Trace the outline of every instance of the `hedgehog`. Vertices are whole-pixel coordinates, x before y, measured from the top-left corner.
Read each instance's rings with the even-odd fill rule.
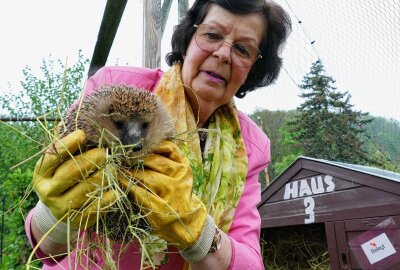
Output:
[[[97,91],[90,95],[84,97],[80,105],[74,104],[66,113],[64,119],[64,125],[61,127],[60,134],[62,138],[76,129],[82,129],[86,134],[87,141],[86,148],[97,147],[97,146],[111,148],[121,146],[124,148],[123,163],[131,165],[136,159],[152,152],[160,142],[171,136],[173,129],[173,125],[168,112],[164,104],[159,100],[157,96],[143,89],[124,85],[102,85]]]
[[[75,104],[67,111],[63,120],[64,124],[60,126],[60,137],[64,137],[76,129],[82,129],[86,134],[86,142],[84,150],[96,147],[104,147],[112,151],[110,156],[116,156],[117,162],[113,162],[123,174],[128,169],[137,169],[140,164],[139,160],[152,152],[160,142],[171,137],[173,133],[173,124],[165,106],[156,95],[143,89],[122,85],[104,85],[92,94],[85,96],[80,104]],[[131,240],[138,232],[130,232],[132,223],[142,231],[149,226],[143,218],[138,218],[138,208],[123,195],[122,200],[117,204],[117,208],[107,213],[106,218],[98,221],[102,232],[107,232],[107,236],[113,240]]]

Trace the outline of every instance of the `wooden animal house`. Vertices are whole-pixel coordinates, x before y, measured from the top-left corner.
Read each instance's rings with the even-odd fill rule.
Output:
[[[259,207],[262,223],[262,246],[265,269],[388,269],[392,270],[400,269],[400,174],[375,168],[304,157],[299,157],[262,192],[262,198]]]

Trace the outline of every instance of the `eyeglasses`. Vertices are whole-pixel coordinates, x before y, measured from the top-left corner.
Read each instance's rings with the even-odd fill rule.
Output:
[[[195,40],[198,47],[205,51],[212,52],[216,50],[221,47],[223,43],[227,43],[231,45],[231,56],[232,62],[238,66],[243,67],[249,67],[253,65],[258,59],[262,57],[258,48],[246,42],[238,42],[230,43],[225,41],[225,37],[220,30],[210,25],[204,24],[195,25],[194,26],[196,29],[195,36]]]

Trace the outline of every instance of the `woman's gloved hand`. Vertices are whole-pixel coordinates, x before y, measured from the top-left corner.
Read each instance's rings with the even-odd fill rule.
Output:
[[[53,224],[48,224],[65,217],[69,211],[71,225],[76,228],[80,227],[84,229],[87,228],[96,222],[98,210],[105,211],[112,206],[118,197],[116,192],[111,190],[101,193],[99,188],[107,186],[107,179],[104,167],[104,162],[106,158],[106,150],[99,148],[92,149],[80,154],[80,148],[85,142],[85,132],[78,130],[53,143],[46,151],[36,164],[33,177],[33,186],[41,201],[45,207],[36,207],[43,210],[36,211],[35,219],[39,228],[44,234]]]
[[[180,249],[191,247],[197,242],[202,234],[205,227],[207,216],[206,207],[198,197],[192,193],[192,186],[193,180],[192,171],[188,160],[181,152],[179,148],[171,141],[164,141],[155,151],[155,152],[144,159],[143,170],[139,169],[131,174],[138,182],[134,183],[121,176],[119,178],[123,187],[129,190],[129,194],[134,201],[145,216],[147,220],[154,230],[153,233],[164,239],[170,244],[176,245]],[[211,242],[216,228],[212,224],[211,233]],[[209,246],[205,248],[207,253]]]

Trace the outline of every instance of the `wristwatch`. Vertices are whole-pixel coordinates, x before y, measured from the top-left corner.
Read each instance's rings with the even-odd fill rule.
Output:
[[[208,253],[214,253],[220,249],[222,236],[220,231],[218,227],[215,227],[216,230],[215,233],[212,243],[211,247],[210,248]]]

